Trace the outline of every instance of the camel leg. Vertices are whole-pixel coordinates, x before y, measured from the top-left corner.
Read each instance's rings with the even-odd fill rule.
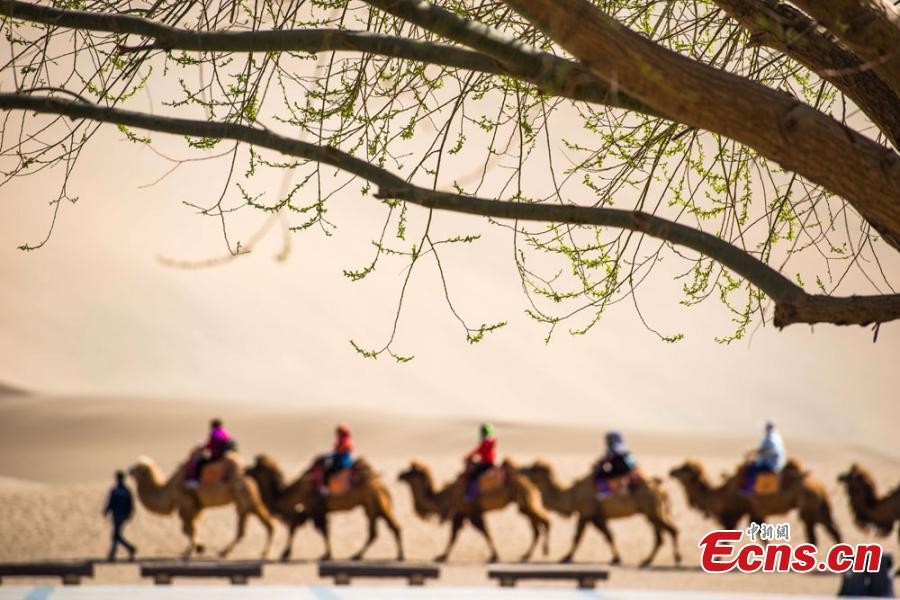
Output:
[[[527,504],[519,504],[519,511],[529,520],[533,534],[531,543],[528,549],[520,558],[520,562],[525,562],[530,559],[539,540],[542,531],[544,534],[543,552],[545,556],[549,551],[549,521],[545,516],[540,514],[531,506]]]
[[[816,535],[814,527],[815,525],[815,521],[805,516],[801,516],[803,521],[806,534],[807,540],[810,544],[817,545],[817,540]]]
[[[823,500],[821,507],[821,515],[820,522],[825,527],[829,534],[833,539],[835,543],[842,543],[841,535],[832,517],[830,505],[827,500]]]
[[[453,518],[451,525],[451,534],[444,552],[434,559],[437,562],[445,562],[455,542],[459,532],[464,522],[464,518],[462,515],[456,514]]]
[[[530,515],[526,514],[532,529],[532,537],[530,545],[523,555],[520,557],[519,562],[527,562],[531,557],[538,542],[540,534],[540,526],[538,521]]]
[[[299,513],[295,512],[287,524],[288,530],[288,535],[285,547],[281,555],[281,561],[287,561],[291,558],[293,542],[295,534],[298,528],[304,524],[308,518],[308,514],[304,511]]]
[[[829,515],[828,520],[823,523],[824,526],[835,543],[836,544],[841,543],[842,539],[840,532],[836,525]]]
[[[658,521],[651,519],[650,521],[654,531],[654,545],[649,555],[640,563],[640,567],[645,567],[651,564],[663,542],[662,529],[661,525]]]
[[[182,522],[182,530],[189,540],[189,544],[182,554],[182,558],[186,559],[190,557],[194,551],[203,552],[203,547],[197,543],[196,524],[195,522],[199,513],[186,506],[179,507],[179,516]]]
[[[401,531],[399,526],[390,509],[382,507],[378,515],[385,521],[395,537],[397,548],[397,560],[402,562],[405,558],[402,542]]]
[[[583,536],[588,521],[586,518],[579,514],[573,539],[570,550],[559,562],[567,563],[572,562],[573,556]]]
[[[288,524],[288,534],[285,546],[280,558],[285,562],[289,561],[291,557],[293,541],[295,533],[297,529],[297,524],[293,521]]]
[[[272,520],[268,513],[262,511],[259,506],[254,506],[252,510],[253,514],[259,519],[266,531],[266,541],[261,556],[263,560],[267,559],[273,541],[274,527]]]
[[[327,521],[327,514],[323,512],[313,516],[313,522],[315,527],[319,532],[322,535],[325,546],[325,552],[319,559],[323,561],[331,560],[332,556],[332,552],[331,547]]]
[[[367,510],[368,528],[368,536],[366,541],[360,550],[352,556],[351,560],[361,560],[365,552],[371,545],[374,541],[377,533],[377,517],[375,513]]]
[[[621,559],[619,553],[614,537],[608,527],[606,519],[602,517],[596,516],[592,519],[593,524],[598,528],[607,540],[613,553],[611,564],[615,565],[621,563]]]
[[[498,553],[491,536],[484,522],[482,514],[478,513],[469,519],[477,530],[482,533],[489,547],[491,554],[488,562],[497,562],[498,558]]]
[[[234,539],[220,551],[219,556],[221,558],[225,558],[233,549],[245,535],[248,512],[238,509],[237,528]]]
[[[660,524],[665,531],[670,535],[673,547],[673,558],[675,565],[680,565],[682,558],[680,551],[678,540],[679,532],[678,528],[673,524],[670,518],[667,515],[660,518]]]

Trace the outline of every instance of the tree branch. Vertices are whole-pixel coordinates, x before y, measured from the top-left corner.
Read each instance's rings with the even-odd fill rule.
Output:
[[[552,95],[569,96],[565,91],[573,88],[588,87],[598,92],[595,102],[634,110],[656,116],[663,116],[656,110],[598,79],[580,64],[539,50],[503,33],[482,24],[461,17],[450,11],[420,0],[364,0],[369,4],[429,31],[493,57],[506,66],[511,73],[522,73],[524,79],[535,82],[545,92]]]
[[[363,178],[379,186],[377,197],[401,200],[429,208],[504,219],[616,227],[644,233],[677,245],[685,246],[712,258],[748,280],[776,302],[776,325],[783,326],[798,322],[830,322],[838,324],[864,324],[900,319],[900,295],[845,298],[809,295],[780,273],[751,255],[715,236],[647,213],[617,209],[501,201],[435,191],[412,184],[386,170],[332,147],[324,147],[279,135],[264,129],[238,124],[160,116],[45,96],[0,93],[0,110],[25,110],[108,123],[180,135],[234,140],[328,165]]]
[[[152,43],[120,48],[122,52],[149,50],[165,50],[243,52],[303,51],[313,53],[328,51],[362,52],[520,79],[529,82],[546,94],[658,115],[654,110],[624,95],[611,92],[608,86],[575,62],[539,53],[525,61],[500,60],[476,51],[448,45],[365,32],[329,29],[266,31],[196,31],[171,27],[142,17],[60,9],[16,0],[0,0],[0,14],[38,23],[80,30],[136,35],[151,39]]]
[[[900,156],[787,94],[695,61],[671,51],[627,28],[586,0],[505,0],[508,4],[527,17],[603,80],[622,87],[629,94],[679,122],[718,133],[752,148],[764,156],[847,200],[895,249],[900,250]]]
[[[715,0],[716,4],[751,34],[751,42],[772,48],[798,61],[836,87],[855,103],[885,135],[895,149],[900,149],[900,97],[876,74],[865,66],[860,58],[837,43],[831,35],[823,31],[812,19],[790,6],[777,0]]]
[[[887,3],[882,0],[794,0],[795,4],[810,15],[864,61],[876,73],[900,96],[900,15]]]

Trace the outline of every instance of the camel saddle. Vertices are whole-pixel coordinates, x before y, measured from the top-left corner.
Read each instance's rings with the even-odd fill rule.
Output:
[[[611,495],[629,494],[639,487],[644,484],[644,478],[642,473],[637,468],[629,473],[616,477],[605,479]]]
[[[344,494],[348,492],[355,486],[359,485],[369,471],[368,464],[361,459],[357,459],[349,468],[343,469],[333,474],[329,477],[327,486],[329,496],[336,496]],[[316,470],[316,480],[321,481],[323,465],[318,464],[315,468]]]
[[[232,462],[223,458],[204,465],[201,472],[199,481],[201,485],[211,485],[225,483],[231,480],[234,471]]]
[[[347,493],[352,487],[354,478],[352,473],[353,467],[342,470],[332,475],[328,481],[328,492],[330,496],[335,496]]]
[[[506,481],[506,474],[504,469],[500,466],[494,466],[489,469],[480,475],[478,481],[478,490],[480,494],[491,492],[503,486]]]
[[[753,486],[753,493],[757,495],[766,495],[778,492],[781,486],[781,479],[779,474],[770,472],[761,472],[756,474]]]
[[[751,486],[747,483],[749,463],[742,464],[738,471],[738,482],[743,493],[747,493],[747,488],[751,489],[753,495],[767,495],[774,494],[789,487],[804,477],[806,473],[801,471],[794,461],[788,461],[780,473],[776,473],[769,471],[762,471],[755,473]]]

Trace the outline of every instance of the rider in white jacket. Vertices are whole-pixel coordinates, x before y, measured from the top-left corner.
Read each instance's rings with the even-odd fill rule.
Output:
[[[780,434],[773,423],[767,420],[765,428],[765,434],[758,449],[756,462],[764,469],[778,474],[784,467],[786,460],[786,453],[784,443]]]
[[[746,494],[752,494],[757,474],[766,472],[779,474],[786,464],[786,452],[783,440],[774,423],[766,420],[764,437],[755,453],[755,458],[748,466],[746,470],[746,476],[742,490]]]

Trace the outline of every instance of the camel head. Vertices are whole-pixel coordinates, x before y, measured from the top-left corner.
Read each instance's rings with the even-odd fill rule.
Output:
[[[128,469],[128,474],[138,482],[145,482],[156,481],[159,477],[159,470],[154,461],[150,458],[146,456],[140,456],[135,464]]]
[[[872,505],[877,501],[876,488],[873,477],[868,471],[858,464],[854,463],[847,472],[843,473],[838,476],[838,481],[844,484],[851,499],[860,504],[866,506]]]
[[[436,501],[432,475],[430,469],[425,465],[417,461],[412,461],[409,467],[398,475],[398,480],[405,482],[410,486],[412,493],[414,510],[419,517],[425,519],[435,516],[439,511]]]
[[[894,518],[885,521],[873,518],[870,509],[879,502],[877,495],[874,479],[868,471],[858,464],[854,463],[848,471],[839,475],[838,481],[845,485],[850,501],[850,506],[856,523],[862,530],[867,531],[874,527],[880,535],[885,535],[890,532],[893,527]]]
[[[403,481],[412,486],[421,483],[425,483],[430,489],[433,479],[430,469],[425,465],[418,461],[412,461],[409,467],[398,475],[398,480]]]
[[[845,484],[848,489],[867,487],[874,488],[874,481],[871,475],[862,467],[858,464],[854,462],[846,473],[841,473],[838,477],[838,481]]]
[[[142,456],[127,471],[135,481],[137,486],[137,495],[142,504],[150,511],[161,514],[170,514],[175,508],[171,485],[163,480],[162,473],[152,459]]]
[[[705,472],[702,466],[698,461],[689,459],[682,464],[671,469],[669,475],[678,480],[684,484],[695,483],[700,483],[705,481]]]

